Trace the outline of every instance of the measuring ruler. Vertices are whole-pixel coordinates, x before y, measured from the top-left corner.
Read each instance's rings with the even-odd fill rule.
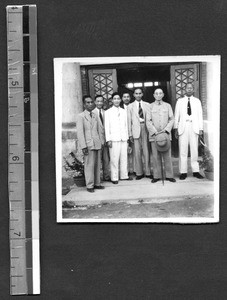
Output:
[[[7,16],[8,87],[8,177],[10,218],[9,222],[10,232],[9,236],[10,240],[10,291],[11,295],[27,294],[40,294],[40,266],[39,243],[39,200],[38,145],[38,98],[37,63],[37,30],[36,5],[23,5],[21,6],[7,6],[6,10]]]

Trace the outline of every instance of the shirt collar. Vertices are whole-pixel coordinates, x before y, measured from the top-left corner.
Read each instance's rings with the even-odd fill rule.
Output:
[[[160,101],[160,102],[156,100],[155,99],[155,104],[158,105],[162,105],[163,104],[163,100]]]
[[[141,105],[142,106],[144,101],[143,100],[139,101],[135,100],[137,107],[139,107],[139,102]]]
[[[85,109],[85,111],[84,111],[87,116],[90,116],[90,113],[95,113],[93,111],[89,112],[89,111]]]
[[[120,106],[118,107],[117,107],[113,105],[112,108],[116,110],[119,110]]]

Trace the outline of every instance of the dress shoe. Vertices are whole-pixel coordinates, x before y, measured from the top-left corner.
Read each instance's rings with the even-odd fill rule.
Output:
[[[140,180],[140,179],[144,178],[144,175],[140,175],[138,176],[137,174],[136,179],[136,180]]]
[[[128,172],[128,176],[134,176],[134,172]]]
[[[173,178],[166,178],[166,180],[171,182],[175,182],[177,181]]]
[[[94,189],[105,189],[105,187],[100,185],[98,186],[94,186]]]
[[[204,177],[198,172],[193,172],[193,176],[199,179],[203,179]]]
[[[87,188],[87,191],[91,193],[95,192],[94,191],[94,188]]]
[[[110,181],[114,184],[118,184],[118,181]]]
[[[153,175],[147,175],[144,177],[151,179],[153,179]]]
[[[161,179],[159,178],[154,178],[150,181],[153,183],[155,183],[159,181]]]
[[[186,179],[187,177],[187,173],[182,173],[181,175],[180,173],[179,179],[182,180]]]

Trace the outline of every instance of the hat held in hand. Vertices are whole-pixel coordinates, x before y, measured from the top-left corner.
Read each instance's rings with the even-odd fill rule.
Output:
[[[159,152],[165,152],[169,150],[170,146],[171,142],[170,144],[170,139],[168,134],[166,133],[161,133],[156,135],[155,140],[156,147]]]

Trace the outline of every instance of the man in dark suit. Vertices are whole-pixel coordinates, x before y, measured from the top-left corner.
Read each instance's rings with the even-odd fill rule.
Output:
[[[94,102],[91,96],[87,95],[83,97],[83,101],[85,110],[78,115],[77,124],[77,135],[79,143],[84,155],[84,165],[85,179],[88,192],[94,192],[94,189],[104,189],[104,187],[100,185],[100,178],[101,156],[101,150],[104,143],[103,134],[102,136],[100,120],[97,115],[92,111],[94,108]]]

